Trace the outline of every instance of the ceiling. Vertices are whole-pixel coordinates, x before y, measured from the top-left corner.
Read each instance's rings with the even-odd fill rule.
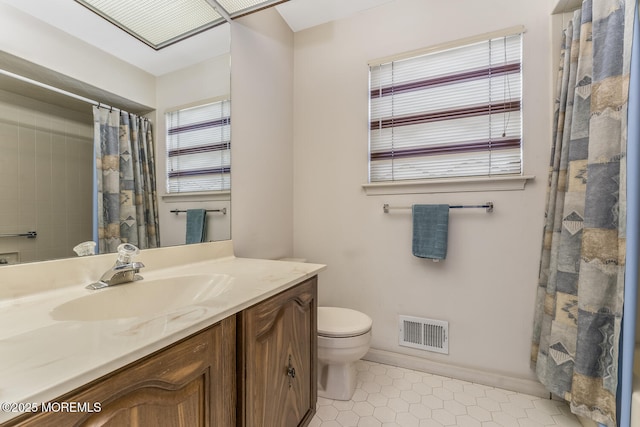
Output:
[[[291,0],[275,7],[283,18],[294,32],[299,31],[332,21],[342,19],[362,11],[390,2],[395,0]]]
[[[105,20],[73,0],[0,0],[46,23],[74,36],[154,75],[159,76],[187,66],[193,65],[228,52],[230,48],[230,26],[225,24],[213,28],[157,51],[151,48]],[[299,31],[348,16],[393,0],[290,0],[275,7],[293,31]]]

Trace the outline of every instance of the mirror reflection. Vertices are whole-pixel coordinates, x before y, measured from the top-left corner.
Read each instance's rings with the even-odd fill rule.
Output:
[[[36,16],[19,2],[0,2],[0,20],[18,22],[27,35],[13,37],[0,56],[0,142],[0,265],[77,256],[72,249],[81,242],[104,239],[101,252],[109,252],[124,240],[143,248],[187,243],[187,211],[206,213],[203,241],[230,239],[230,187],[184,187],[189,190],[168,192],[168,179],[176,165],[169,157],[183,157],[179,164],[194,160],[199,149],[219,156],[207,159],[207,168],[229,179],[230,161],[222,156],[219,142],[204,148],[191,144],[189,155],[176,156],[182,148],[167,150],[167,114],[230,99],[230,32],[228,23],[156,52],[134,39],[119,39],[120,49],[106,52],[85,38],[73,37]],[[122,142],[123,121],[134,124],[130,130],[131,152],[112,157],[112,152],[101,153],[93,147],[109,150]],[[219,139],[229,139],[227,118],[226,129],[217,118],[209,119],[209,135],[225,133]],[[131,54],[136,49],[146,49],[139,57],[147,62],[134,65],[117,57]],[[109,24],[84,9],[81,18],[70,14],[68,20],[96,19],[96,26]],[[138,163],[139,152],[156,160],[152,164]],[[111,167],[110,162],[132,165],[130,172]],[[111,208],[125,209],[114,221]],[[191,176],[202,178],[206,172],[201,168]],[[135,147],[144,140],[148,143],[147,150]],[[94,141],[106,136],[112,137],[95,146]],[[150,186],[155,181],[155,197],[152,201]],[[107,212],[107,218],[101,220],[97,212]],[[85,9],[77,4],[64,7]],[[138,174],[143,177],[139,182],[132,178]],[[183,173],[182,181],[188,180],[188,173]],[[130,49],[122,43],[130,44],[136,48]],[[59,55],[54,58],[49,54],[54,51]]]

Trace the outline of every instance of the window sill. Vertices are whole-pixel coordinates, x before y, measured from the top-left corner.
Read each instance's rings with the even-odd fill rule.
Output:
[[[410,194],[446,193],[465,192],[494,191],[515,191],[524,189],[527,182],[536,178],[532,175],[519,175],[517,176],[481,177],[461,178],[448,178],[428,180],[381,182],[363,184],[362,186],[368,196],[379,195]]]
[[[225,191],[193,192],[188,193],[166,194],[161,195],[161,199],[166,202],[178,202],[201,201],[229,201],[231,193],[228,189]]]

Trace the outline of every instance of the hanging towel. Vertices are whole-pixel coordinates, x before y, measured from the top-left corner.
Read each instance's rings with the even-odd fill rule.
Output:
[[[186,224],[186,244],[188,244],[204,242],[206,238],[206,209],[188,209],[186,215],[187,215]]]
[[[427,258],[435,260],[441,260],[445,259],[447,252],[449,211],[449,205],[412,205],[413,223],[413,232],[412,249],[414,257]]]

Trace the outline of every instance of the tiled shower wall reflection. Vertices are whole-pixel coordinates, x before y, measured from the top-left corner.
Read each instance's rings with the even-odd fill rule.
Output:
[[[25,262],[75,256],[72,249],[77,243],[92,239],[93,123],[91,106],[87,103],[85,111],[78,111],[0,90],[0,234],[24,233],[28,231],[37,231],[37,238],[13,237],[0,237],[0,263],[17,261]]]

